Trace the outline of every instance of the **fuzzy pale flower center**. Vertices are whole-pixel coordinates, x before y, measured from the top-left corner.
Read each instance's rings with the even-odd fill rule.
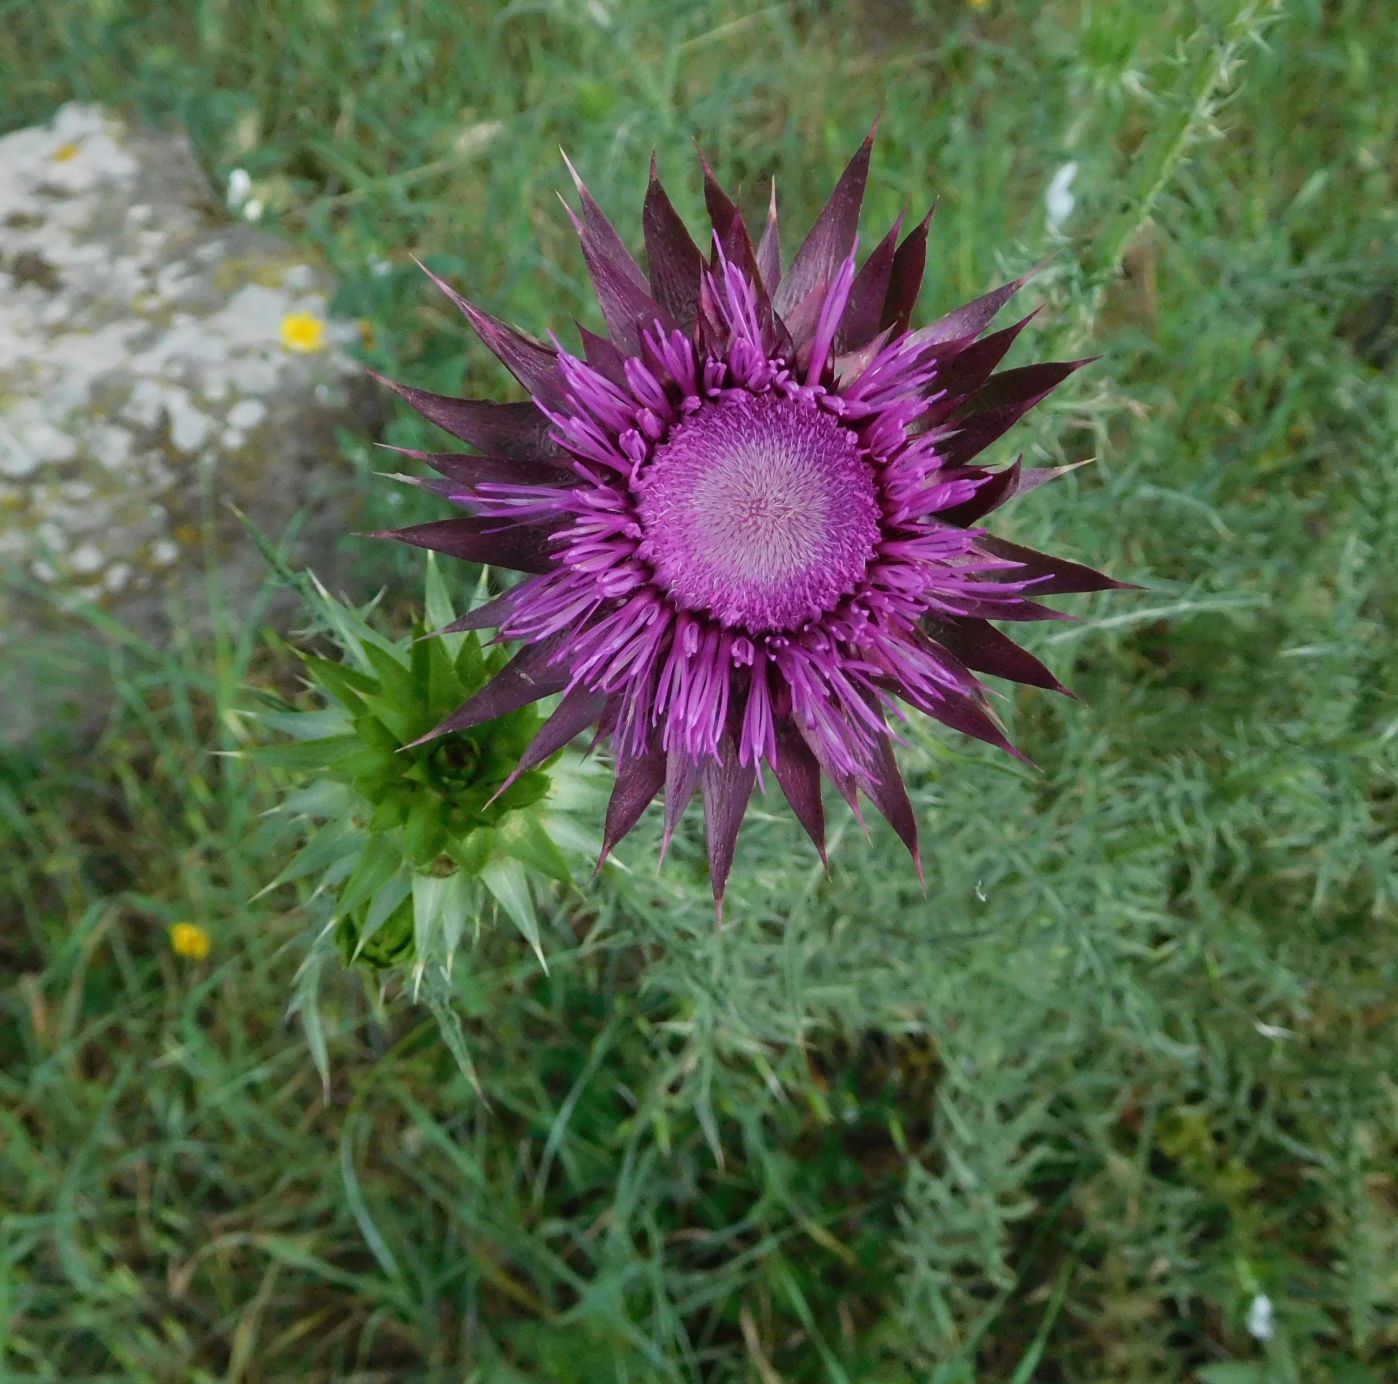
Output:
[[[640,555],[654,567],[656,579],[679,606],[708,614],[724,625],[759,632],[792,629],[832,609],[862,578],[879,535],[879,511],[873,473],[852,432],[812,404],[770,396],[707,405],[677,427],[656,453],[637,481],[643,538]]]

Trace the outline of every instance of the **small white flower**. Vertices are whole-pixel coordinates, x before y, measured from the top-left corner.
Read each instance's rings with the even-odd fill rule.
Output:
[[[251,191],[252,183],[250,176],[243,168],[239,167],[234,169],[229,173],[226,200],[228,207],[236,213],[248,199]]]
[[[1253,1299],[1249,1308],[1246,1323],[1248,1332],[1257,1340],[1263,1342],[1271,1340],[1275,1333],[1275,1322],[1272,1302],[1266,1294],[1259,1293]]]
[[[264,210],[264,204],[261,198],[252,196],[254,185],[250,176],[243,168],[237,167],[230,172],[227,185],[226,204],[231,211],[250,221],[260,220]]]
[[[1273,1041],[1289,1039],[1295,1036],[1293,1031],[1282,1026],[1270,1024],[1260,1020],[1254,1020],[1254,1029],[1263,1037]]]
[[[1049,234],[1057,235],[1075,207],[1075,199],[1070,190],[1078,170],[1077,161],[1070,161],[1059,168],[1053,177],[1045,194],[1046,217]]]

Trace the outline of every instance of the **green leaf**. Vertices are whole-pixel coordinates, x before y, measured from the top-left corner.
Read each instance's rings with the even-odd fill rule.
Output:
[[[371,832],[388,832],[400,828],[406,819],[409,805],[406,795],[396,792],[392,792],[384,796],[376,805],[369,826]]]
[[[469,899],[463,876],[458,871],[445,876],[414,874],[412,882],[414,933],[419,967],[430,958],[445,962],[447,955],[446,941],[451,937],[459,937]],[[442,945],[433,947],[434,940]]]
[[[527,807],[542,800],[548,794],[550,783],[548,776],[539,770],[532,770],[522,776],[505,792],[496,800],[495,809],[499,814],[512,813],[518,809]]]
[[[428,704],[435,720],[441,720],[464,702],[475,688],[467,686],[459,675],[455,660],[456,651],[447,649],[445,638],[428,637],[415,646],[422,650],[426,668],[425,677]],[[452,636],[459,642],[464,636]]]
[[[431,671],[434,658],[440,660],[443,651],[434,648],[433,641],[421,639],[422,630],[420,626],[415,625],[407,643],[408,667],[413,686],[426,716],[432,717],[435,713],[439,703],[433,698]]]
[[[395,755],[377,746],[361,746],[355,752],[347,755],[330,768],[335,777],[355,783],[372,800],[378,800],[398,778]]]
[[[341,1177],[346,1201],[366,1243],[385,1274],[393,1280],[401,1277],[399,1266],[370,1212],[362,1190],[354,1163],[352,1144],[355,1130],[361,1122],[361,1116],[357,1114],[345,1121],[340,1140],[340,1161]]]
[[[455,659],[456,674],[466,689],[475,690],[485,683],[487,677],[502,669],[507,659],[503,650],[499,650],[499,660],[488,661],[482,650],[479,639],[472,633],[464,642]],[[492,661],[497,666],[490,666]]]
[[[309,674],[314,681],[355,715],[361,710],[363,696],[374,692],[377,686],[374,678],[345,664],[316,656],[303,654],[303,661]]]
[[[318,739],[253,747],[249,752],[250,756],[265,766],[303,772],[324,768],[342,760],[345,754],[359,747],[359,739],[354,735],[338,735]]]
[[[560,848],[585,857],[597,855],[600,845],[596,832],[582,826],[572,818],[562,813],[548,811],[539,816],[541,827]]]
[[[346,785],[333,779],[317,778],[306,785],[287,794],[275,811],[290,818],[305,816],[323,820],[346,814],[353,803]]]
[[[438,630],[455,620],[456,612],[448,592],[447,585],[435,553],[428,552],[424,589],[426,626],[429,632]],[[454,660],[465,634],[439,636],[439,641],[445,648],[449,656]]]
[[[308,842],[278,875],[255,896],[259,898],[276,888],[324,870],[337,860],[358,849],[360,838],[345,821],[324,825],[314,833]]]
[[[462,1073],[478,1096],[484,1101],[484,1096],[470,1056],[463,1027],[454,1002],[454,997],[449,979],[438,970],[424,976],[422,995],[437,1021],[443,1038]]]
[[[447,852],[463,871],[470,875],[477,875],[489,859],[493,848],[494,836],[493,829],[481,827],[471,831],[459,840],[449,842],[446,848]]]
[[[314,573],[307,572],[310,590],[301,587],[303,596],[312,610],[322,618],[339,643],[353,658],[363,672],[370,674],[373,670],[368,657],[368,649],[375,648],[390,653],[394,645],[370,626],[359,611],[333,596]]]
[[[525,870],[518,860],[497,855],[488,861],[478,874],[481,882],[499,903],[532,947],[546,973],[549,968],[541,947],[538,919],[534,907]]]
[[[393,876],[402,864],[401,854],[388,837],[380,835],[367,835],[357,863],[341,894],[335,912],[339,915],[353,913],[369,901]]]
[[[420,866],[427,866],[446,849],[447,841],[446,829],[442,820],[443,804],[436,794],[424,793],[417,797],[409,810],[403,830],[403,848],[406,855]]]
[[[267,727],[302,741],[330,738],[348,733],[350,724],[342,708],[333,705],[311,710],[268,711],[259,713],[258,720]]]
[[[539,820],[532,814],[517,812],[504,816],[495,829],[496,847],[527,866],[560,882],[568,883],[571,879],[568,863],[558,846],[548,834]]]
[[[321,972],[326,956],[324,942],[328,932],[322,932],[316,939],[296,975],[292,997],[287,1007],[287,1017],[300,1016],[314,1065],[321,1078],[323,1089],[328,1093],[330,1081],[328,1050],[319,1005],[319,991]]]
[[[350,876],[356,865],[358,852],[351,849],[327,866],[312,892],[313,899],[324,893],[333,896],[340,885]]]
[[[402,663],[396,655],[371,647],[368,651],[368,656],[379,676],[380,685],[367,700],[375,715],[388,729],[398,745],[406,744],[421,734],[429,715],[425,700],[426,688],[416,683],[409,668]]]
[[[363,745],[365,752],[372,751],[386,768],[400,762],[400,740],[374,715],[366,715],[355,720],[355,732]]]
[[[384,925],[409,896],[413,879],[405,869],[396,873],[379,891],[369,908],[359,935],[358,952]]]

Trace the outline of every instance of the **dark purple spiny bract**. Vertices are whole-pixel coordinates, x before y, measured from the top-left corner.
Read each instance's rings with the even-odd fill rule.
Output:
[[[446,479],[427,483],[468,514],[395,532],[399,540],[530,575],[451,628],[491,628],[524,646],[501,675],[432,733],[462,730],[555,693],[563,697],[519,766],[529,769],[593,725],[612,741],[617,773],[605,827],[604,856],[664,790],[666,841],[697,788],[703,792],[714,893],[721,898],[750,794],[769,769],[823,856],[822,771],[852,805],[865,793],[917,857],[917,821],[894,758],[889,722],[901,703],[1012,752],[975,673],[1063,691],[1049,670],[990,623],[1056,617],[1033,597],[1119,586],[1099,572],[987,535],[981,517],[1060,471],[984,468],[972,460],[1083,361],[995,371],[1027,320],[982,336],[1018,280],[917,331],[908,326],[924,270],[928,220],[901,237],[900,221],[859,266],[855,240],[873,136],[861,146],[786,272],[782,272],[775,198],[755,247],[740,212],[704,167],[713,242],[706,258],[685,228],[653,170],[642,218],[649,271],[644,273],[580,181],[577,229],[610,335],[582,334],[582,356],[528,338],[441,286],[532,399],[500,405],[392,386],[420,413],[479,450],[479,455],[418,454]]]

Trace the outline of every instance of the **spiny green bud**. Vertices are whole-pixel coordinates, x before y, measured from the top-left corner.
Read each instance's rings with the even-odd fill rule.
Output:
[[[268,889],[299,881],[313,885],[311,898],[327,916],[345,959],[375,968],[410,968],[416,982],[430,966],[447,973],[464,935],[500,912],[509,918],[543,960],[534,894],[541,881],[569,882],[571,859],[596,847],[569,815],[587,793],[582,766],[566,751],[520,773],[519,761],[545,718],[532,705],[468,729],[430,738],[442,721],[499,673],[508,659],[503,651],[484,648],[475,633],[432,634],[455,619],[435,564],[428,572],[426,621],[401,638],[389,638],[313,579],[298,584],[339,658],[297,651],[306,673],[306,696],[277,703],[261,714],[263,724],[283,738],[253,751],[263,764],[285,771],[293,780],[279,810],[300,845]]]

